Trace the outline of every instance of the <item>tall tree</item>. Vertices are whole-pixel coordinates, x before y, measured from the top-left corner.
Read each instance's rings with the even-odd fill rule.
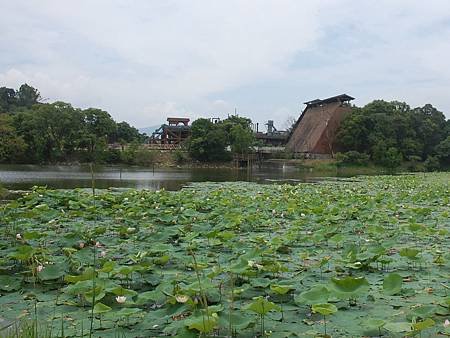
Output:
[[[90,108],[82,111],[84,128],[83,127],[84,137],[83,135],[84,144],[87,148],[91,156],[91,160],[96,160],[96,153],[97,153],[105,149],[110,136],[117,132],[117,125],[110,115],[110,114],[102,110],[94,108]]]
[[[39,91],[33,87],[25,83],[25,84],[21,85],[17,93],[17,97],[18,103],[19,105],[24,107],[28,107],[28,108],[37,103],[41,100],[41,97]]]
[[[18,135],[17,134],[12,122],[12,118],[7,114],[0,114],[0,163],[15,162],[19,162],[24,160],[23,157],[27,146],[23,138]]]
[[[17,103],[16,93],[14,89],[5,87],[1,87],[0,90],[0,113],[3,113],[10,112]]]

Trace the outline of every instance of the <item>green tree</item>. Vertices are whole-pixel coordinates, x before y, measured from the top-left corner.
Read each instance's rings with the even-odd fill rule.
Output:
[[[191,128],[191,134],[189,142],[189,152],[192,158],[201,161],[218,161],[227,160],[229,157],[226,150],[227,142],[227,135],[222,124],[213,124],[210,120],[201,118],[193,122]]]
[[[398,149],[394,147],[390,147],[387,151],[384,160],[382,164],[387,168],[393,170],[397,168],[401,165],[402,161],[403,160],[402,155]]]
[[[3,113],[10,112],[17,103],[16,93],[14,89],[5,87],[1,87],[0,90],[0,113]]]
[[[127,122],[123,121],[119,123],[117,123],[117,125],[116,130],[111,139],[112,142],[118,142],[123,145],[128,143],[135,142],[143,142],[144,140],[144,135],[143,135],[135,128],[131,126],[127,123]]]
[[[7,114],[0,114],[0,162],[5,163],[12,163],[22,161],[26,148],[26,144],[22,137],[18,136],[12,122],[12,118]]]
[[[435,149],[436,156],[442,164],[444,166],[449,166],[450,164],[450,134],[449,136],[438,144]]]
[[[28,107],[28,108],[35,104],[37,104],[41,99],[41,97],[39,91],[26,83],[22,85],[21,86],[17,92],[17,97],[18,105],[22,106],[23,107]]]
[[[82,117],[79,110],[73,108],[70,104],[62,102],[56,102],[51,104],[42,104],[33,106],[31,109],[18,113],[14,115],[14,122],[18,132],[23,138],[28,145],[27,157],[34,162],[49,162],[64,160],[67,154],[77,148],[80,140],[82,129]]]
[[[337,136],[338,147],[342,151],[356,151],[369,154],[372,160],[377,163],[387,163],[387,151],[391,148],[396,148],[403,158],[419,157],[423,160],[434,153],[436,146],[446,138],[449,123],[445,118],[444,114],[429,104],[422,107],[412,109],[405,103],[396,101],[388,102],[381,100],[376,100],[361,108],[354,107],[341,124]],[[394,156],[394,150],[390,155]]]
[[[90,155],[90,161],[98,161],[98,154],[105,150],[110,137],[116,133],[117,129],[117,125],[110,115],[110,114],[102,110],[94,108],[90,108],[82,111],[83,119],[83,140],[82,144],[86,147]]]
[[[231,147],[231,151],[236,154],[246,154],[250,151],[250,147],[254,144],[255,138],[252,131],[248,128],[243,127],[241,124],[237,124],[232,127],[230,131]]]

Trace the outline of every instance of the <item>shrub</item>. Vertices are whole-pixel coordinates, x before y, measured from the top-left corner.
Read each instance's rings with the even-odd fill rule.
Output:
[[[361,153],[357,151],[349,151],[345,153],[337,153],[336,156],[336,160],[340,163],[356,164],[361,165],[367,165],[369,161],[369,157],[370,156],[365,153]]]
[[[428,171],[436,171],[440,169],[440,162],[438,157],[436,156],[430,156],[432,155],[428,156],[424,163],[425,169]]]
[[[172,154],[173,159],[176,164],[182,164],[186,162],[188,160],[188,156],[186,152],[179,150],[175,150]]]

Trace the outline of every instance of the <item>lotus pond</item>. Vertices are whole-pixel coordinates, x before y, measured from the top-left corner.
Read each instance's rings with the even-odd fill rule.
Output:
[[[393,337],[413,336],[430,337],[450,335],[450,275],[450,173],[368,177],[350,181],[292,185],[260,185],[252,183],[201,183],[177,192],[136,190],[122,192],[100,191],[95,195],[85,190],[46,190],[40,188],[0,208],[0,336],[59,337],[91,336],[100,337],[154,337],[165,336],[188,337],[314,337],[319,336],[348,337],[374,336]]]

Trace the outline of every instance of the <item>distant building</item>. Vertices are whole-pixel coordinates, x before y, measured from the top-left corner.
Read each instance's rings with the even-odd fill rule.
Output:
[[[264,125],[267,126],[267,132],[264,133],[259,131],[259,123],[254,124],[252,128],[254,131],[256,139],[265,146],[281,146],[285,144],[290,132],[285,131],[278,131],[274,125],[274,120],[270,120]]]
[[[189,137],[190,133],[190,128],[189,124],[190,120],[189,118],[176,118],[169,117],[167,120],[168,124],[164,124],[154,132],[152,134],[149,139],[149,144],[175,145],[179,145]]]
[[[302,154],[306,157],[318,155],[333,155],[335,151],[334,147],[336,132],[345,115],[351,110],[350,103],[354,98],[348,95],[345,94],[332,97],[322,100],[318,99],[306,102],[306,107],[295,124],[287,140],[286,149],[296,154]]]

